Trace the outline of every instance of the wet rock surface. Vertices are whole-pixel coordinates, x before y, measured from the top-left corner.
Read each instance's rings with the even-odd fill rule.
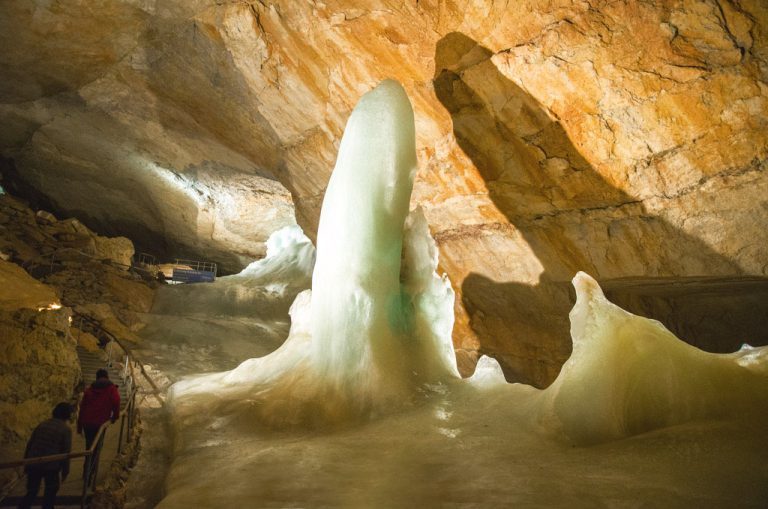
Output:
[[[415,110],[419,166],[412,202],[422,205],[441,252],[441,264],[457,291],[455,342],[465,374],[482,351],[495,354],[515,380],[546,384],[570,352],[564,321],[570,303],[558,288],[581,269],[599,278],[768,275],[766,155],[768,151],[768,10],[761,0],[683,0],[672,2],[521,2],[514,9],[498,3],[427,2],[300,3],[289,1],[225,3],[202,0],[193,2],[117,2],[95,6],[65,2],[49,6],[12,1],[2,4],[2,65],[8,77],[0,88],[0,151],[22,179],[56,205],[103,231],[221,261],[228,270],[239,268],[246,258],[261,255],[267,234],[295,218],[312,235],[345,120],[358,98],[385,77],[404,84]]]

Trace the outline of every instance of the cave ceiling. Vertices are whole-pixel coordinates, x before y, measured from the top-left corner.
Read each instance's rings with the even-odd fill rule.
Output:
[[[566,282],[580,269],[600,278],[768,275],[768,179],[765,172],[768,144],[768,4],[762,0],[576,1],[463,2],[441,1],[221,1],[142,0],[104,1],[6,0],[0,3],[0,145],[4,179],[47,203],[58,214],[76,216],[101,233],[128,236],[141,248],[163,254],[214,259],[231,272],[264,253],[267,236],[278,228],[297,222],[313,237],[321,203],[348,113],[361,95],[387,77],[404,85],[415,110],[419,164],[412,204],[422,206],[440,250],[441,264],[457,291],[455,345],[468,364],[480,351],[500,357],[508,377],[541,385],[552,379],[569,353],[567,311],[572,301]]]

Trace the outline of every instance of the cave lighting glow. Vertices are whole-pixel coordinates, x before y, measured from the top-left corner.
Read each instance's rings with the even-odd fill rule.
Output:
[[[165,168],[154,161],[138,158],[137,162],[139,167],[142,167],[154,177],[152,178],[157,178],[162,182],[166,183],[172,190],[181,192],[194,202],[197,206],[203,208],[213,200],[212,192],[205,186],[197,182],[193,179],[181,173]]]
[[[472,378],[459,378],[451,343],[454,295],[447,279],[436,274],[437,250],[421,210],[407,211],[416,164],[413,112],[403,88],[387,80],[360,99],[347,124],[322,209],[312,287],[297,296],[291,308],[290,334],[274,353],[246,360],[230,371],[186,377],[171,387],[169,399],[174,440],[174,456],[160,508],[249,506],[256,507],[533,507],[698,506],[759,507],[768,497],[764,457],[768,381],[766,348],[751,348],[729,355],[708,354],[680,341],[660,323],[628,313],[607,300],[596,281],[582,272],[573,278],[577,301],[570,314],[573,352],[556,381],[545,390],[505,382],[497,361],[483,356]],[[219,319],[229,313],[220,299],[271,272],[270,285],[288,284],[293,273],[281,269],[282,260],[308,259],[290,254],[308,243],[279,241],[266,260],[210,287],[199,307],[211,306]],[[164,288],[160,295],[166,315],[189,305],[176,296],[192,289]],[[230,313],[240,313],[248,298],[256,313],[263,295],[247,292]]]
[[[53,302],[46,306],[37,308],[38,312],[43,311],[60,309],[62,306],[61,304],[57,302]]]

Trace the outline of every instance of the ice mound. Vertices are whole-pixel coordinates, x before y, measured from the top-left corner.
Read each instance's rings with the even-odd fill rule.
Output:
[[[577,299],[570,315],[573,352],[555,382],[542,393],[541,416],[555,424],[573,440],[580,443],[600,442],[699,419],[723,418],[759,412],[765,413],[768,408],[768,378],[765,371],[768,348],[744,349],[740,353],[723,355],[704,352],[678,339],[659,322],[631,314],[608,301],[596,281],[582,271],[573,278]]]
[[[416,162],[413,110],[403,88],[389,79],[362,97],[349,119],[340,146],[338,158],[325,195],[319,223],[317,253],[312,282],[312,291],[299,294],[291,309],[292,324],[289,337],[277,351],[265,357],[247,360],[233,371],[186,379],[173,386],[171,396],[178,417],[193,413],[196,401],[214,402],[217,412],[250,414],[255,421],[272,425],[338,423],[381,412],[409,401],[423,384],[458,376],[451,341],[454,295],[448,281],[435,275],[437,252],[420,209],[415,210],[406,222]],[[261,274],[261,267],[248,267],[246,275]]]
[[[164,286],[158,292],[151,312],[162,315],[196,315],[205,317],[222,316],[271,317],[283,313],[290,303],[282,302],[287,298],[293,299],[297,293],[309,287],[315,258],[315,248],[298,225],[285,227],[273,233],[268,240],[266,257],[250,264],[238,274],[220,277],[211,283],[201,284]]]
[[[271,234],[267,242],[267,253],[264,259],[253,262],[234,277],[248,281],[252,284],[265,284],[273,281],[282,282],[291,282],[295,284],[297,279],[310,278],[312,273],[315,261],[315,248],[310,239],[305,236],[301,228],[297,224],[285,227]]]

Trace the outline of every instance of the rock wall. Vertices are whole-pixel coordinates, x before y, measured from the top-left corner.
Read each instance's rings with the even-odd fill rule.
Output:
[[[33,279],[17,265],[0,260],[0,274],[3,283],[0,287],[0,455],[8,460],[20,457],[25,443],[33,428],[43,420],[49,418],[53,408],[58,402],[70,400],[81,377],[80,368],[75,348],[77,343],[69,331],[70,308],[46,309],[50,305],[59,303],[56,293],[50,288]]]
[[[76,349],[78,344],[95,352],[107,339],[101,331],[107,331],[122,341],[140,341],[135,332],[141,327],[137,313],[150,311],[156,282],[146,283],[123,263],[129,262],[134,250],[131,241],[125,238],[107,238],[96,235],[74,218],[59,221],[49,212],[32,210],[22,201],[4,193],[0,198],[0,340],[0,457],[9,460],[19,458],[33,427],[49,416],[56,402],[71,400],[82,377]],[[0,472],[0,477],[11,475],[12,471]]]
[[[404,84],[415,108],[420,164],[413,201],[423,206],[441,252],[441,264],[458,291],[455,342],[464,373],[481,352],[499,358],[509,379],[546,386],[570,351],[566,316],[572,300],[566,282],[578,269],[605,278],[767,275],[768,34],[768,6],[761,0],[570,1],[473,2],[384,0],[308,2],[280,1],[230,2],[165,0],[32,3],[10,0],[0,6],[0,63],[5,75],[0,92],[0,150],[21,177],[57,205],[110,232],[226,261],[230,267],[259,252],[266,234],[292,219],[291,199],[300,225],[312,234],[344,123],[356,100],[380,80],[393,77]]]
[[[134,252],[134,247],[130,239],[123,237],[112,238],[99,236],[74,217],[58,221],[54,215],[44,210],[34,211],[25,203],[7,194],[0,194],[0,251],[5,259],[29,266],[50,264],[54,261],[64,261],[71,259],[87,258],[100,262],[106,262],[122,270],[129,270]]]

